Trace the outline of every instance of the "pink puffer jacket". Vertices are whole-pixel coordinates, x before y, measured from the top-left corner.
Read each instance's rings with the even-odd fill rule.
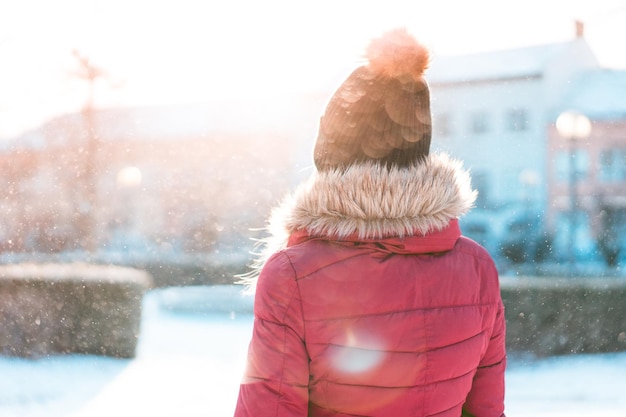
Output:
[[[400,180],[385,170],[372,174],[372,167],[367,167],[366,176],[370,189],[356,178],[363,178],[363,172],[345,178],[349,173],[329,178],[323,173],[298,192],[279,220],[287,240],[270,247],[256,283],[255,319],[247,366],[235,413],[236,417],[335,417],[373,416],[388,417],[451,416],[500,417],[504,415],[505,326],[497,272],[488,253],[476,243],[462,236],[456,219],[470,207],[474,196],[464,171],[446,157],[431,157],[428,164]],[[386,186],[388,190],[402,191],[413,198],[417,195],[427,202],[397,214],[396,204],[408,204],[404,197],[389,203],[382,216],[374,206],[385,206],[387,201],[377,197]],[[376,203],[347,209],[346,198],[358,190]],[[366,224],[360,224],[361,212],[365,213]],[[404,216],[404,221],[383,221]],[[416,191],[411,188],[414,181],[421,187]]]

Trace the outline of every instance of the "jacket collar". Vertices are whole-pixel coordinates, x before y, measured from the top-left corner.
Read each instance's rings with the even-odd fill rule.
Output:
[[[268,258],[275,252],[287,247],[291,235],[303,234],[311,237],[338,240],[362,240],[401,239],[413,236],[435,235],[449,226],[451,221],[467,213],[473,206],[477,192],[472,190],[469,173],[463,169],[460,161],[452,159],[445,154],[431,154],[427,159],[411,167],[399,168],[389,168],[373,163],[362,163],[345,169],[316,172],[303,183],[272,212],[267,229],[271,236],[260,241],[261,248],[249,274],[244,275],[242,281],[253,287],[257,276]]]
[[[395,237],[367,239],[353,235],[338,239],[332,239],[334,243],[346,246],[355,247],[366,249],[386,255],[393,254],[401,254],[405,255],[418,254],[432,254],[439,253],[451,250],[461,235],[458,219],[452,219],[447,226],[440,230],[436,230],[424,235],[417,236]],[[318,237],[310,235],[306,230],[301,229],[292,233],[287,242],[287,247],[293,246],[313,240],[331,240],[329,237]]]

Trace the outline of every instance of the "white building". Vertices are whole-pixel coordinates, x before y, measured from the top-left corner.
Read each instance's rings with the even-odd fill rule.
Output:
[[[571,83],[583,72],[598,69],[600,64],[582,34],[578,33],[577,37],[566,42],[453,57],[435,56],[428,75],[431,88],[433,121],[433,148],[441,149],[462,160],[471,171],[475,188],[479,191],[478,207],[464,219],[466,233],[482,243],[496,254],[503,240],[511,239],[516,232],[522,233],[536,225],[528,224],[530,218],[538,219],[535,213],[543,213],[549,204],[547,180],[548,158],[548,127],[554,123],[554,114],[560,111]]]

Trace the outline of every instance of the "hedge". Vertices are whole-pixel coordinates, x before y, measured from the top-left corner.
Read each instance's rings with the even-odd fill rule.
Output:
[[[619,278],[548,278],[531,277],[510,278],[505,277],[500,280],[507,325],[507,348],[509,352],[526,352],[541,356],[577,353],[614,352],[626,350],[626,280]]]
[[[134,357],[140,329],[142,295],[152,284],[151,276],[146,272],[130,268],[79,263],[66,264],[17,264],[0,266],[0,354],[24,357],[36,357],[45,355],[70,353],[93,354],[127,358]]]

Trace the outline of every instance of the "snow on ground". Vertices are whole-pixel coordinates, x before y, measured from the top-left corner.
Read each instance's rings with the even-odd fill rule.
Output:
[[[0,417],[135,417],[142,416],[213,417],[232,416],[252,325],[250,312],[251,300],[242,298],[230,287],[156,290],[145,296],[144,317],[137,355],[134,360],[75,355],[50,357],[35,360],[0,357]],[[542,359],[511,357],[507,374],[507,417],[626,417],[626,352],[613,354],[564,356]]]

